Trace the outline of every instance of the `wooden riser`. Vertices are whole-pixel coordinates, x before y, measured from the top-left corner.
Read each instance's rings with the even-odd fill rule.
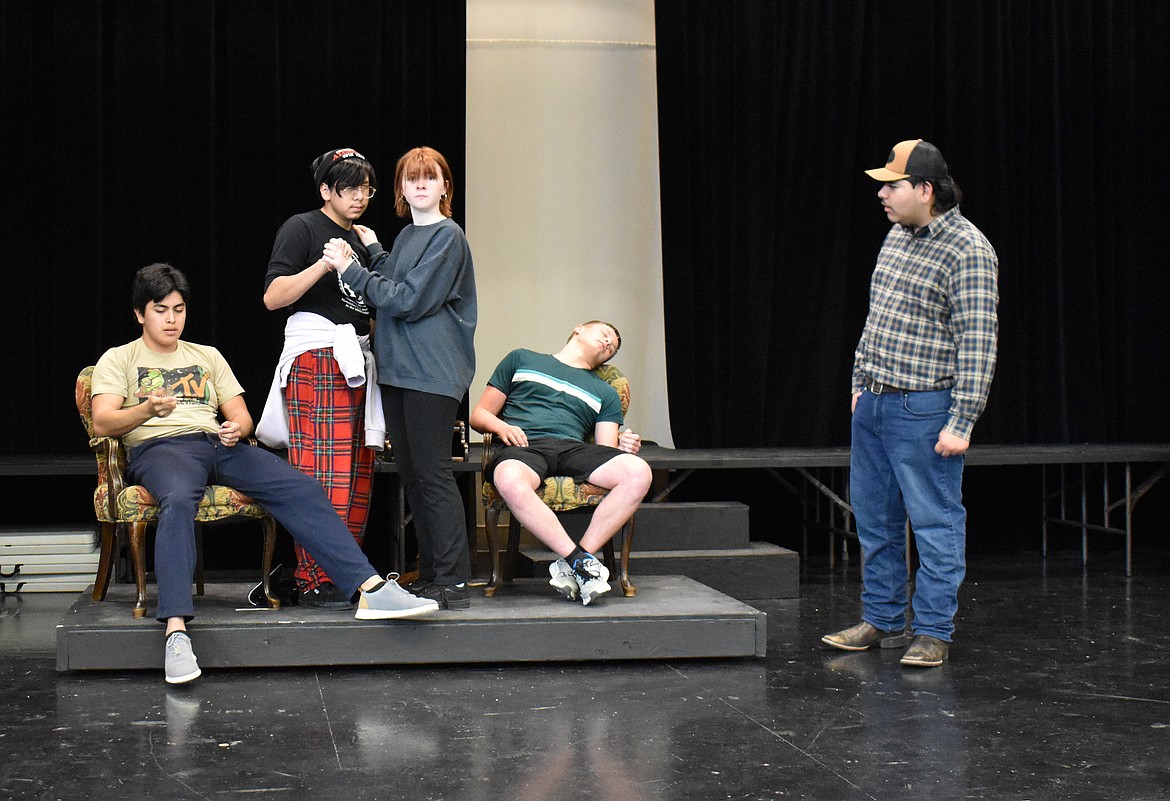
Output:
[[[766,614],[680,575],[640,577],[636,598],[623,598],[618,588],[587,607],[558,597],[543,579],[517,579],[488,600],[474,592],[471,609],[404,621],[372,622],[354,620],[351,613],[293,607],[275,611],[245,610],[248,584],[208,584],[206,596],[196,599],[196,618],[189,627],[201,668],[223,668],[339,665],[490,663],[765,656]],[[85,592],[64,617],[57,629],[57,670],[162,669],[164,639],[161,623],[131,618],[132,588],[112,586],[105,602],[93,602]]]

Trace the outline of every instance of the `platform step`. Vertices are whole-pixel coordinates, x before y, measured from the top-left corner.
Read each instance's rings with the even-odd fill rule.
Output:
[[[82,584],[76,590],[83,589],[86,583],[92,583],[96,572],[100,556],[100,549],[95,547],[87,553],[49,553],[17,554],[11,549],[0,549],[0,581],[23,581],[33,576],[56,575],[64,575],[74,579],[83,579]]]
[[[293,607],[279,610],[250,609],[245,600],[250,584],[207,584],[206,595],[196,600],[197,618],[190,628],[194,647],[202,668],[344,665],[482,663],[736,657],[763,657],[766,649],[766,614],[683,576],[646,576],[640,581],[636,598],[624,598],[618,588],[588,606],[562,599],[541,579],[519,579],[503,586],[492,599],[474,592],[471,608],[400,621],[371,622],[354,620],[353,613]],[[104,602],[95,602],[84,592],[57,626],[57,670],[146,669],[161,670],[163,657],[162,627],[156,620],[132,618],[133,586],[114,585]]]
[[[37,555],[72,554],[91,554],[99,544],[94,526],[70,527],[45,526],[0,527],[0,562],[7,564],[26,556]]]
[[[86,573],[65,573],[21,574],[17,576],[0,578],[0,594],[7,595],[15,595],[19,593],[45,592],[50,593],[76,592],[92,585],[93,581],[93,570]]]
[[[637,513],[634,543],[637,551],[670,550],[687,550],[711,548],[747,548],[749,544],[749,506],[738,502],[665,502],[641,504]],[[560,515],[560,518],[569,534],[576,540],[584,533],[590,518],[589,513]]]
[[[638,588],[646,577],[661,575],[683,575],[720,592],[742,601],[799,597],[799,553],[770,543],[752,542],[747,548],[643,551],[638,547],[639,537],[636,533],[635,548],[630,557],[631,580]],[[557,557],[550,551],[537,548],[522,548],[517,570],[520,575],[541,577],[547,575],[548,565]]]

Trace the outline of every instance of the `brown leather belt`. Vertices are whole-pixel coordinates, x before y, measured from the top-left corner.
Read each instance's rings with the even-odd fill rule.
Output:
[[[863,389],[877,395],[893,393],[906,393],[915,391],[881,383],[866,377],[863,383]]]

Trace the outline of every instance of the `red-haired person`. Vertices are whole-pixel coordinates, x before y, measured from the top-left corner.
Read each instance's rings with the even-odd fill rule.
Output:
[[[366,269],[348,241],[337,237],[325,247],[324,258],[345,283],[361,293],[378,312],[373,344],[388,436],[412,512],[419,549],[419,577],[409,588],[420,596],[436,600],[443,609],[469,608],[470,560],[463,503],[451,467],[451,430],[476,369],[473,340],[477,319],[476,287],[471,252],[462,228],[451,219],[454,184],[448,161],[434,148],[417,147],[402,155],[396,166],[394,182],[396,214],[410,220],[387,254],[370,228],[355,224],[355,230],[371,256],[371,269]]]

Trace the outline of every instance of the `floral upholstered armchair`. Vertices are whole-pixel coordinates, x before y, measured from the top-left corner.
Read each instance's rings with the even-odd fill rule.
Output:
[[[97,461],[98,483],[94,493],[94,511],[101,528],[101,550],[92,595],[95,602],[104,600],[110,583],[115,546],[127,532],[137,588],[137,597],[133,612],[135,618],[145,617],[146,608],[145,538],[147,527],[157,521],[159,509],[146,487],[126,484],[125,473],[128,459],[121,438],[95,437],[92,414],[92,366],[87,366],[78,375],[75,388],[76,405]],[[251,498],[230,487],[214,485],[207,487],[198,507],[196,524],[213,522],[237,516],[256,519],[263,527],[261,581],[263,594],[270,608],[279,608],[280,604],[269,585],[276,537],[276,521]],[[201,540],[198,536],[197,593],[202,595],[204,590]]]

